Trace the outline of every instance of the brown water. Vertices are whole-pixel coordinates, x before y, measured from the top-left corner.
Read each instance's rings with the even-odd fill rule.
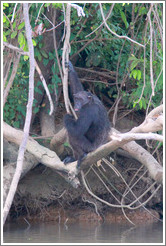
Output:
[[[109,224],[99,224],[87,223],[77,224],[79,223],[62,225],[52,222],[53,223],[48,223],[39,223],[33,224],[28,227],[26,223],[18,224],[14,223],[6,224],[4,229],[3,238],[3,243],[15,243],[19,244],[28,243],[28,244],[35,243],[43,244],[50,243],[85,243],[133,243],[163,243],[163,226],[161,222],[148,225],[143,225],[135,227],[129,225]]]

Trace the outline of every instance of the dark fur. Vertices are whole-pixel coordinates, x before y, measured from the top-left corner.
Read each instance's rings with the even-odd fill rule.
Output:
[[[74,157],[78,162],[78,168],[81,162],[81,161],[86,154],[96,149],[100,146],[108,141],[108,137],[110,129],[110,123],[107,114],[106,110],[101,101],[96,96],[89,92],[84,91],[81,83],[71,63],[69,63],[69,77],[71,89],[72,94],[74,98],[74,108],[77,113],[78,111],[78,120],[75,120],[73,116],[67,113],[64,118],[64,123],[68,133],[69,141],[70,145],[72,146]]]

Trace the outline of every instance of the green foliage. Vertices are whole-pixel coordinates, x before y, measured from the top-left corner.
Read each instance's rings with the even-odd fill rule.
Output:
[[[101,30],[97,29],[103,21],[98,3],[82,3],[76,3],[80,6],[84,7],[85,17],[78,17],[77,12],[74,8],[71,8],[71,31],[70,42],[72,40],[70,57],[76,53],[78,53],[77,63],[82,66],[104,68],[114,72],[118,71],[117,77],[120,84],[128,74],[126,82],[126,87],[122,87],[121,95],[123,103],[126,108],[134,108],[135,110],[146,109],[151,94],[150,71],[150,47],[149,38],[150,30],[148,25],[146,39],[145,36],[145,25],[150,4],[148,3],[135,3],[133,10],[133,3],[128,3],[115,3],[111,16],[108,18],[107,23],[110,28],[119,35],[127,36],[143,44],[146,43],[146,60],[145,87],[143,91],[144,79],[144,49],[126,40],[117,38],[112,34],[103,26]],[[5,120],[18,127],[20,121],[21,123],[25,117],[28,88],[28,81],[29,67],[28,56],[23,56],[20,61],[19,68],[13,86],[10,91],[7,102],[4,109]],[[3,41],[11,43],[15,40],[18,41],[19,47],[28,52],[27,42],[25,32],[25,24],[20,14],[15,14],[13,24],[11,20],[15,3],[3,3]],[[50,78],[49,91],[53,92],[57,89],[61,81],[58,75],[59,71],[55,53],[53,48],[52,52],[46,52],[43,36],[33,37],[33,42],[36,60],[41,62],[49,68]],[[43,17],[42,13],[45,13],[52,8],[61,10],[58,22],[64,19],[62,3],[51,3],[32,3],[29,10],[31,18],[31,24],[33,31],[36,25],[43,23],[46,28],[51,24]],[[156,23],[154,23],[154,31],[153,36],[156,38],[152,46],[156,48],[157,53],[153,52],[153,73],[155,82],[160,72],[163,64],[161,39]],[[112,100],[116,100],[118,92],[116,85],[107,86],[103,83],[95,83],[94,85],[100,91],[107,94]],[[161,102],[163,90],[163,76],[162,73],[155,87],[155,95],[152,99],[151,105],[156,106]],[[111,2],[102,3],[102,5],[105,17],[113,4]],[[160,21],[162,24],[162,5],[160,2],[157,6]],[[41,85],[39,80],[35,87],[35,92],[41,94],[40,85]],[[58,51],[59,58],[61,57],[63,44],[61,41]],[[33,110],[36,114],[39,110],[35,100]],[[39,11],[41,16],[35,24]],[[93,30],[97,30],[92,35],[87,37]],[[17,10],[21,7],[21,3],[18,3]],[[84,47],[85,44],[85,48],[80,52],[77,52]],[[138,18],[133,20],[133,16]],[[119,62],[119,68],[116,67]]]
[[[140,80],[142,76],[141,70],[135,69],[133,69],[130,74],[130,78],[133,77],[135,79]]]
[[[7,101],[4,108],[4,121],[8,123],[15,127],[19,128],[23,124],[25,117],[26,112],[27,96],[27,90],[24,88],[26,88],[27,80],[22,79],[21,83],[18,84],[17,81],[17,77],[14,81],[13,87],[10,91],[8,96]]]
[[[20,30],[25,26],[25,22],[23,22],[18,26],[18,30]]]

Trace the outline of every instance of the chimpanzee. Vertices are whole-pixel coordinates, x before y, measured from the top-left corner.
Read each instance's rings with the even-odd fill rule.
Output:
[[[66,114],[64,118],[64,123],[67,130],[70,144],[73,150],[73,153],[75,160],[78,160],[77,164],[77,168],[80,168],[81,161],[86,155],[88,153],[96,149],[100,146],[107,142],[109,134],[111,128],[109,120],[107,115],[107,111],[98,97],[89,92],[85,91],[78,77],[76,72],[73,67],[72,63],[69,60],[68,68],[69,66],[69,78],[71,93],[73,97],[74,101],[74,109],[78,117],[77,121],[71,114]],[[66,158],[64,162],[67,163],[73,161],[74,159]]]

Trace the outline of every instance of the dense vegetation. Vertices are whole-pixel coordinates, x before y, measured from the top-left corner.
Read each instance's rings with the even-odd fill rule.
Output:
[[[115,4],[107,23],[112,31],[121,36],[127,36],[140,43],[147,46],[144,53],[144,48],[125,39],[121,39],[110,33],[108,29],[103,26],[96,30],[102,24],[102,18],[100,9],[98,3],[88,3],[86,4],[78,4],[84,8],[85,17],[78,17],[76,10],[72,9],[71,16],[71,51],[70,55],[72,60],[74,60],[77,66],[90,68],[101,71],[112,72],[113,78],[102,77],[94,78],[94,83],[89,82],[88,86],[99,95],[103,93],[112,100],[112,105],[110,111],[114,110],[116,105],[120,98],[125,109],[142,110],[146,110],[149,106],[153,108],[159,105],[162,100],[163,83],[162,68],[163,61],[162,54],[162,35],[161,31],[162,23],[162,4],[154,4],[152,11],[151,4],[147,3],[122,4],[120,3]],[[58,43],[57,51],[60,59],[62,53],[64,26],[63,4],[48,3],[44,4],[37,3],[30,6],[30,10],[31,25],[34,31],[37,26],[42,23],[47,30],[42,35],[34,36],[33,41],[35,48],[35,58],[44,65],[49,73],[49,77],[48,86],[51,94],[61,86],[61,78],[60,78],[57,64],[57,60],[52,38],[52,46],[49,51],[45,49],[45,40],[44,36],[48,35],[48,30],[52,27],[53,17],[49,14],[55,10],[57,14],[56,20],[56,24],[63,22],[57,30],[61,33]],[[15,127],[19,127],[23,125],[26,109],[28,89],[28,77],[29,69],[28,56],[21,56],[15,77],[4,108],[4,120]],[[5,42],[12,43],[28,52],[27,42],[25,36],[24,22],[22,16],[22,6],[18,2],[17,6],[13,3],[3,3],[3,39]],[[12,60],[9,71],[4,71],[4,76],[6,76],[6,85],[8,82],[14,64]],[[41,87],[41,81],[37,80],[35,86],[35,92],[39,94],[43,94]],[[112,5],[111,3],[102,4],[105,16],[108,14]],[[35,98],[33,112],[35,114],[39,112],[41,106]],[[153,69],[154,90],[155,94],[152,96],[150,69]],[[4,63],[9,61],[9,52],[5,49]],[[150,47],[152,50],[152,67],[150,67]],[[152,29],[150,29],[148,14],[150,14]],[[145,82],[144,79],[144,68],[145,70]]]

